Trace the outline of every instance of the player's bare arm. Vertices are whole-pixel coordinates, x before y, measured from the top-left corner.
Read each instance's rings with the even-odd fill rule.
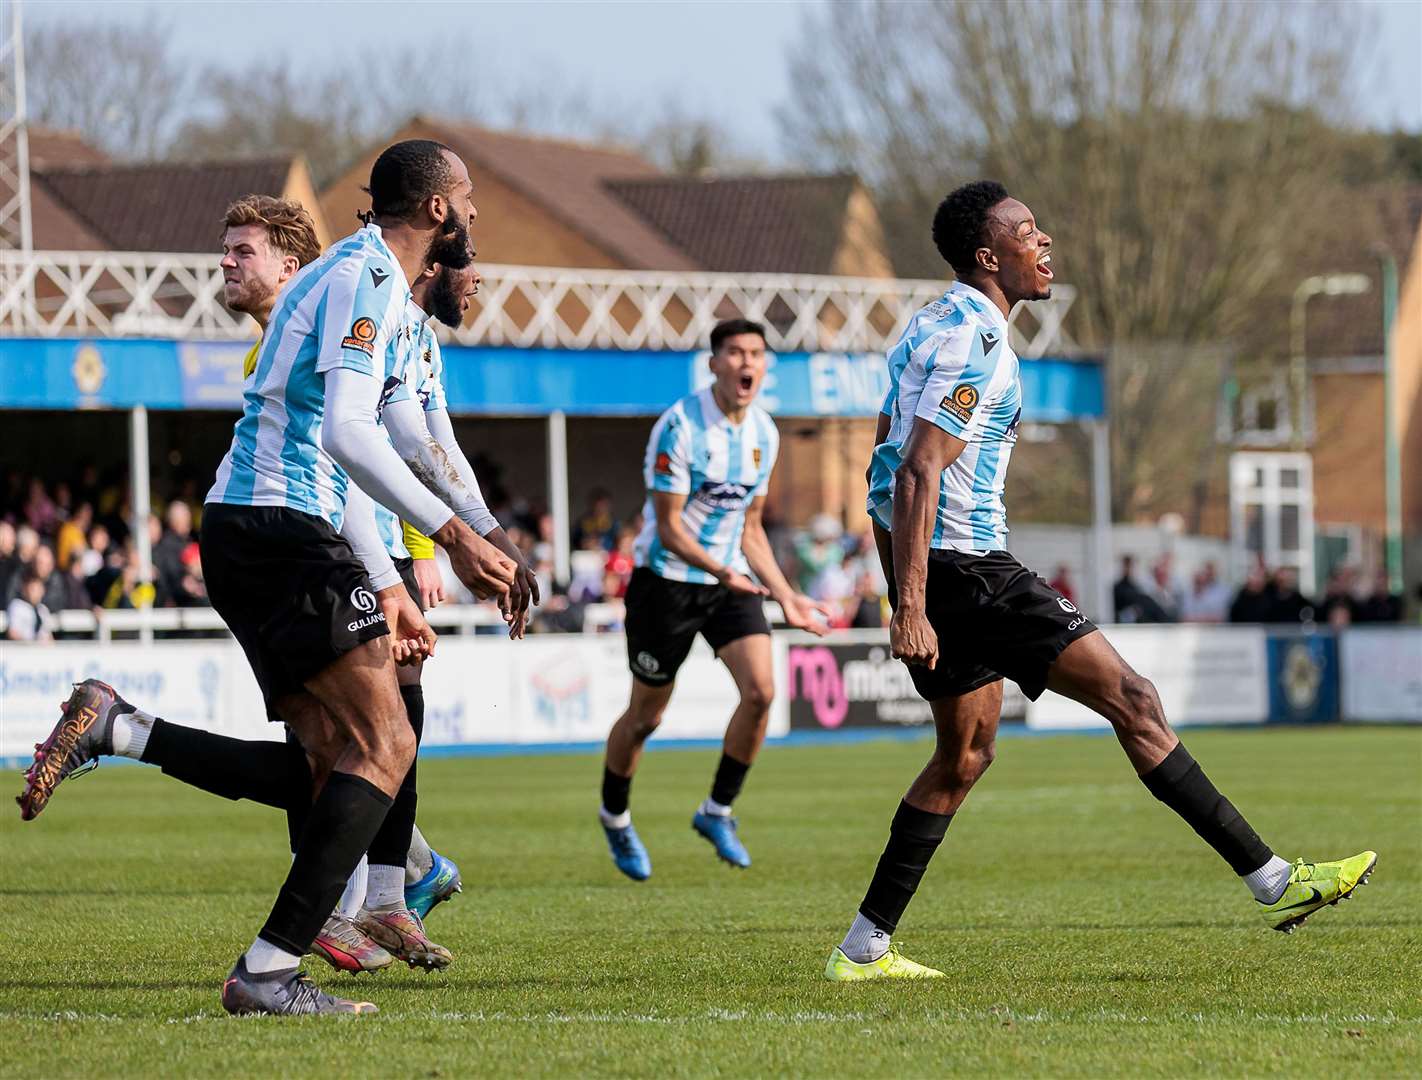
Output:
[[[651,495],[657,522],[658,537],[667,550],[688,564],[712,575],[721,584],[734,591],[754,595],[769,596],[769,590],[748,577],[717,561],[696,539],[683,523],[682,514],[688,499],[687,494],[653,491]]]
[[[962,452],[967,444],[930,423],[915,421],[904,449],[903,461],[896,472],[892,525],[893,570],[897,589],[897,603],[891,623],[890,641],[892,656],[933,669],[938,661],[938,641],[924,611],[929,547],[939,498],[939,483],[943,472]]]
[[[763,523],[763,512],[765,497],[761,496],[754,499],[747,511],[744,529],[741,539],[741,549],[752,571],[769,592],[769,597],[779,603],[788,626],[822,636],[828,631],[825,622],[815,617],[817,613],[827,619],[832,614],[828,606],[817,602],[793,589],[778,566]]]

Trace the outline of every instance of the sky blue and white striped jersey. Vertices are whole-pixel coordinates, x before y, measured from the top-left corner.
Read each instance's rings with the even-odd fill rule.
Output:
[[[283,288],[262,343],[255,372],[244,386],[244,411],[235,428],[232,445],[219,468],[206,501],[240,505],[280,506],[318,516],[340,529],[348,476],[321,447],[321,430],[324,413],[324,373],[337,368],[350,368],[385,379],[382,401],[397,387],[401,368],[413,351],[410,338],[417,329],[409,320],[409,287],[398,261],[382,239],[379,226],[369,225],[339,242],[299,272]]]
[[[447,408],[443,379],[442,355],[432,320],[411,300],[410,317],[415,328],[409,339],[413,347],[403,365],[404,379],[401,387],[394,390],[381,404],[417,397],[426,413]],[[403,537],[403,527],[398,515],[378,502],[374,502],[377,528],[392,559],[410,558],[410,554]]]
[[[690,495],[681,514],[684,525],[715,560],[743,574],[751,573],[740,546],[746,512],[754,498],[765,495],[778,451],[779,435],[770,414],[752,403],[742,423],[734,426],[719,409],[709,387],[679,400],[658,419],[649,438],[643,476],[649,495],[644,511],[645,526],[635,545],[635,562],[669,580],[714,584],[711,574],[687,564],[660,544],[651,493],[656,491]]]
[[[962,454],[941,474],[932,548],[977,552],[1005,549],[1008,530],[1003,495],[1008,461],[1017,437],[1022,397],[1018,359],[1010,347],[1007,321],[995,304],[973,287],[958,281],[939,299],[921,308],[887,356],[891,386],[881,411],[892,418],[888,439],[874,451],[867,510],[884,529],[891,529],[895,474],[915,419],[930,422],[968,444]]]

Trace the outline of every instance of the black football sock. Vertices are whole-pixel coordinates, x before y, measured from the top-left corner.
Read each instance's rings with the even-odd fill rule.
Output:
[[[259,937],[268,943],[297,956],[306,954],[319,930],[335,908],[349,877],[372,842],[391,805],[392,799],[368,781],[351,773],[333,772],[312,807],[286,879]]]
[[[417,763],[413,760],[389,811],[370,846],[368,854],[371,866],[398,866],[400,880],[403,888],[404,871],[414,828],[417,804]],[[424,713],[424,699],[421,685],[400,686],[400,692],[408,719],[415,735],[417,748],[422,737]]]
[[[622,777],[605,767],[602,785],[602,809],[608,814],[613,816],[620,815],[628,810],[632,777]]]
[[[293,733],[288,728],[286,743],[289,753],[300,755],[302,762],[306,764],[306,773],[304,783],[293,782],[286,807],[289,842],[289,850],[294,854],[298,847],[307,822],[315,795],[313,778],[310,773],[309,761],[303,748]]]
[[[1218,791],[1182,744],[1178,744],[1154,769],[1141,777],[1142,782],[1155,797],[1173,810],[1230,865],[1237,875],[1247,875],[1267,864],[1274,854],[1226,798]]]
[[[892,934],[915,892],[934,853],[941,844],[954,814],[936,814],[920,810],[901,800],[890,827],[890,836],[859,910],[862,915],[887,934]]]
[[[714,777],[710,797],[713,802],[729,807],[740,793],[750,766],[731,757],[723,752]]]
[[[310,798],[311,778],[305,752],[286,744],[261,740],[241,740],[155,718],[141,757],[142,761],[158,765],[165,774],[205,791],[233,800],[245,799],[281,809],[287,808],[296,790],[303,793],[300,797],[307,803]]]

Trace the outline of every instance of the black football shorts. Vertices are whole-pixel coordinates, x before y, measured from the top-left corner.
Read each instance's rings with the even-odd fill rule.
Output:
[[[348,543],[324,519],[288,508],[208,503],[204,510],[200,539],[201,562],[210,600],[242,647],[268,703],[302,689],[306,681],[361,644],[389,633],[365,570]]]
[[[635,678],[651,686],[669,685],[689,653],[698,632],[716,652],[732,642],[751,635],[770,633],[761,597],[733,591],[720,584],[702,584],[667,580],[644,566],[634,570],[625,599],[625,621],[629,666]]]
[[[1004,677],[1016,682],[1029,699],[1036,700],[1046,689],[1048,668],[1068,645],[1097,628],[1075,605],[1003,550],[978,555],[947,550],[933,550],[928,561],[924,611],[940,642],[937,666],[932,670],[920,665],[907,665],[918,694],[928,701],[958,696]],[[897,599],[891,589],[890,602],[896,605]]]

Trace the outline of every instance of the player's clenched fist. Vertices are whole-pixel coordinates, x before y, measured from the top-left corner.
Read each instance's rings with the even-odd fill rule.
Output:
[[[394,659],[401,665],[413,664],[431,656],[434,651],[436,635],[409,594],[403,582],[397,585],[380,591],[376,595],[391,635]]]
[[[938,641],[936,633],[922,611],[901,606],[895,611],[890,628],[891,655],[909,664],[919,665],[931,669],[935,668],[938,657]]]
[[[514,583],[517,570],[515,562],[485,540],[471,532],[467,541],[452,549],[447,549],[454,572],[464,584],[479,599],[500,601],[507,597]]]

